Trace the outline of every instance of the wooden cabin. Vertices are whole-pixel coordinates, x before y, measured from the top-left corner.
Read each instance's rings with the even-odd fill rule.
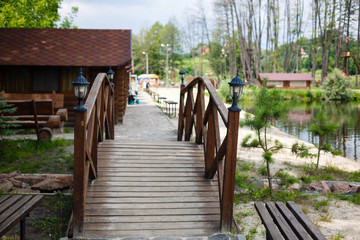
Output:
[[[263,86],[263,83],[266,78],[267,82],[267,87],[269,88],[273,88],[275,87],[279,89],[301,89],[310,88],[313,80],[311,74],[307,73],[259,73],[257,78],[259,87]]]
[[[0,28],[0,91],[5,91],[5,99],[23,98],[52,98],[56,108],[64,107],[69,110],[70,123],[73,109],[77,104],[77,100],[73,92],[72,82],[79,76],[80,67],[82,67],[84,77],[91,83],[95,80],[96,75],[100,72],[108,72],[110,65],[114,72],[115,94],[115,112],[117,122],[122,122],[127,100],[129,80],[132,69],[131,30],[105,30],[83,29],[52,29]]]

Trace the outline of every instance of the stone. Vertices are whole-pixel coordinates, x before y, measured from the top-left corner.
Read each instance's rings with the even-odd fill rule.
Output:
[[[40,190],[34,190],[30,188],[15,188],[9,193],[14,194],[36,194],[40,193]]]
[[[13,186],[18,188],[22,188],[22,182],[17,180],[11,179],[13,180],[9,180],[13,183]]]
[[[299,183],[295,183],[291,185],[287,188],[290,190],[297,190],[297,191],[301,190],[301,185]]]
[[[244,235],[240,234],[237,235],[238,240],[246,240],[246,237]]]
[[[181,238],[173,237],[157,237],[155,238],[151,239],[153,240],[183,240]]]
[[[208,240],[229,240],[229,236],[225,234],[219,233],[217,234],[215,234],[209,237]]]
[[[273,190],[277,190],[279,187],[279,185],[275,183],[272,183],[272,186]],[[263,188],[265,189],[269,188],[269,183],[267,182],[263,182]]]
[[[15,171],[14,171],[10,173],[8,173],[6,177],[9,178],[13,178],[21,174],[21,172],[17,170]]]
[[[8,180],[5,180],[1,182],[0,185],[0,192],[5,193],[9,192],[13,187],[13,183],[12,182]]]
[[[147,237],[125,237],[127,238],[123,238],[122,240],[151,240]]]
[[[51,192],[55,190],[59,190],[68,188],[72,186],[72,178],[70,182],[69,178],[46,178],[46,179],[30,187],[33,189],[37,189],[41,191],[50,192]]]
[[[314,182],[310,183],[308,187],[309,187],[310,190],[320,192],[324,192],[324,190],[325,192],[324,187],[321,183],[317,182]]]
[[[330,187],[328,185],[325,181],[321,181],[322,186],[323,186],[325,194],[326,193],[331,193]]]
[[[350,190],[350,185],[347,183],[333,183],[333,189],[332,189],[334,193],[341,193],[339,194],[348,193]]]
[[[13,179],[26,183],[31,186],[43,181],[45,178],[44,176],[38,175],[21,175],[16,177]]]

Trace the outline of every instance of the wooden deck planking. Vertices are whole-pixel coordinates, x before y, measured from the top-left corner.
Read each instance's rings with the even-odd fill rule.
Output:
[[[104,141],[98,148],[98,178],[89,184],[88,188],[85,213],[84,235],[90,238],[110,238],[143,236],[152,237],[185,237],[208,236],[219,231],[220,223],[220,215],[217,179],[211,181],[204,179],[204,168],[203,149],[196,144],[185,142],[161,142],[157,143],[110,141]]]

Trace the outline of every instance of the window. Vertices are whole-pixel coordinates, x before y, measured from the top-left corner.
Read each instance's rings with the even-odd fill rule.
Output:
[[[53,67],[43,67],[41,68],[34,68],[32,72],[32,76],[33,90],[35,92],[50,92],[54,90],[57,92],[59,91],[58,70],[57,68]]]
[[[30,76],[29,72],[30,74],[29,68],[23,67],[5,67],[1,69],[2,73],[2,86],[4,91],[10,93],[22,93],[31,92]]]

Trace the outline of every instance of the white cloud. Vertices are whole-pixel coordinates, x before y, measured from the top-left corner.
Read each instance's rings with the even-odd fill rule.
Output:
[[[80,28],[105,29],[132,29],[136,35],[142,28],[149,28],[157,21],[165,25],[171,17],[175,16],[180,22],[185,10],[186,9],[193,6],[199,1],[197,0],[126,0],[105,0],[101,1],[97,0],[63,0],[60,12],[61,16],[66,16],[71,10],[71,6],[79,6],[79,12],[74,24]],[[209,16],[211,16],[213,12],[209,11]],[[211,5],[209,1],[204,1]]]

